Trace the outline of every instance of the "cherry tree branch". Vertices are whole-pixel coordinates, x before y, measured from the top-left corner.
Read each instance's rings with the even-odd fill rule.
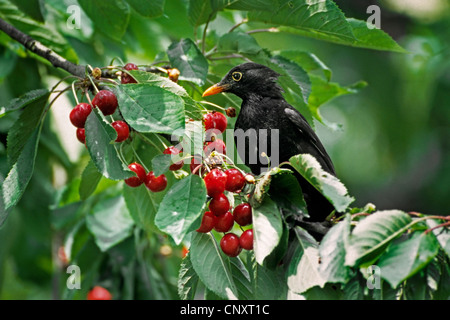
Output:
[[[56,53],[52,50],[33,38],[19,30],[2,19],[0,19],[0,29],[8,35],[13,39],[22,44],[25,48],[43,58],[49,61],[54,67],[62,69],[73,75],[80,77],[85,77],[85,66],[81,65],[75,64],[62,57]]]

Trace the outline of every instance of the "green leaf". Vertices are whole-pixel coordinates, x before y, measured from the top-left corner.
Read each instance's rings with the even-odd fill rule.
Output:
[[[376,28],[368,30],[366,21],[350,18],[345,20],[350,27],[354,37],[352,38],[318,32],[313,32],[288,26],[282,26],[278,28],[280,32],[285,32],[299,35],[313,38],[338,44],[355,47],[364,48],[375,50],[388,51],[400,53],[406,53],[408,52],[399,45],[386,33],[382,30]]]
[[[239,257],[235,257],[237,258],[230,259],[231,272],[233,276],[233,280],[236,285],[239,300],[251,300],[253,297],[252,286],[249,273],[245,266]]]
[[[222,2],[222,8],[226,7],[228,9],[240,10],[245,11],[250,11],[255,10],[260,11],[262,10],[271,11],[273,10],[274,2],[273,0],[219,0],[216,2]]]
[[[315,75],[310,75],[310,79],[312,84],[312,88],[310,98],[308,102],[308,106],[311,112],[316,119],[323,122],[322,117],[319,112],[319,107],[331,100],[340,96],[344,95],[357,93],[360,89],[364,88],[367,84],[366,82],[362,81],[357,82],[349,86],[344,87],[337,83],[328,81],[319,76]]]
[[[309,73],[314,73],[314,74],[323,76],[326,80],[331,81],[332,72],[330,68],[315,55],[313,53],[301,51],[293,50],[286,50],[281,52],[280,51],[280,55],[286,58],[299,64],[303,69]]]
[[[18,110],[25,107],[29,104],[36,102],[40,103],[43,99],[47,100],[49,96],[49,91],[46,89],[37,89],[28,92],[21,96],[22,97],[12,99],[4,106],[0,107],[0,118],[12,111]]]
[[[290,263],[287,278],[287,284],[292,292],[300,294],[313,287],[318,286],[322,288],[325,284],[327,279],[324,276],[319,270],[320,266],[319,261],[319,247],[316,241],[304,230],[299,227],[295,227],[295,234],[300,245],[299,250]]]
[[[123,0],[98,1],[84,0],[78,0],[78,2],[84,11],[94,23],[96,29],[103,34],[115,40],[121,40],[127,28],[130,17],[130,6]]]
[[[216,13],[211,6],[212,1],[198,0],[188,0],[188,18],[190,23],[195,27],[205,23],[209,20],[213,18]]]
[[[411,237],[398,243],[393,243],[381,257],[377,264],[377,266],[381,268],[381,275],[393,288],[397,288],[398,285],[408,278],[412,276],[425,267],[434,257],[438,252],[438,247],[436,239],[433,234],[427,234],[420,232],[415,232]]]
[[[352,46],[365,48],[377,50],[389,51],[403,53],[408,52],[404,49],[386,33],[382,30],[377,28],[369,29],[366,21],[350,18],[346,20],[351,25],[352,29],[354,35],[357,40],[352,44]]]
[[[171,44],[168,49],[167,52],[171,65],[180,71],[179,79],[189,81],[201,86],[205,84],[208,71],[208,62],[196,45],[191,39],[186,38]]]
[[[262,266],[255,261],[257,260],[253,260],[252,269],[253,274],[252,278],[253,292],[254,298],[252,299],[259,300],[285,300],[287,292],[287,286],[283,268],[278,268],[274,270]]]
[[[387,210],[385,211],[379,211],[374,213],[363,220],[355,227],[350,237],[345,260],[345,265],[350,266],[360,266],[362,267],[369,266],[379,258],[389,244],[396,238],[406,231],[413,222],[409,215],[399,210]]]
[[[180,146],[183,151],[183,153],[192,155],[196,154],[201,155],[203,152],[203,146],[205,131],[203,126],[202,121],[190,121],[186,123],[185,130],[181,138],[181,144]]]
[[[273,24],[285,26],[289,26],[302,31],[307,36],[315,38],[320,37],[324,38],[339,39],[350,41],[355,39],[350,24],[346,20],[344,15],[332,0],[280,0],[278,5],[272,7],[270,11],[251,12],[247,15],[250,21],[261,21],[268,24]]]
[[[93,207],[92,212],[86,217],[86,221],[88,229],[95,236],[95,242],[102,252],[106,251],[122,241],[131,234],[134,223],[126,207],[124,199],[121,195],[116,197],[103,199]]]
[[[350,279],[351,275],[351,271],[349,267],[345,266],[346,249],[346,244],[348,243],[350,234],[350,224],[351,220],[350,215],[347,215],[345,219],[334,226],[330,229],[321,242],[319,248],[319,254],[321,258],[321,263],[319,267],[319,270],[327,283],[347,283]]]
[[[165,0],[154,0],[150,1],[140,0],[126,0],[131,7],[139,14],[145,17],[152,18],[157,17],[162,15],[164,11],[164,4]]]
[[[33,19],[40,22],[44,22],[44,18],[42,14],[41,9],[40,0],[30,0],[26,1],[20,0],[9,0],[13,3],[23,12]]]
[[[182,261],[180,267],[178,278],[178,292],[180,299],[185,300],[194,300],[195,295],[198,282],[199,282],[199,278],[192,265],[189,253]]]
[[[256,40],[250,35],[246,33],[240,32],[230,32],[232,33],[227,33],[220,37],[218,41],[218,49],[222,51],[230,51],[238,53],[247,54],[255,54],[259,53],[262,49],[258,44]]]
[[[290,158],[289,161],[294,168],[312,185],[328,199],[333,205],[337,212],[344,212],[348,206],[354,201],[353,197],[349,196],[346,188],[339,179],[323,170],[317,160],[312,156],[308,154],[300,154]]]
[[[205,204],[206,198],[206,188],[202,179],[196,175],[190,175],[184,178],[173,185],[167,193],[159,206],[155,219],[155,224],[160,230],[169,234],[174,240],[176,244],[179,244],[187,233],[193,228],[193,225],[202,214],[202,209]]]
[[[127,84],[117,86],[117,96],[122,115],[127,123],[136,130],[140,132],[148,132],[172,134],[176,130],[184,129],[184,103],[182,98],[175,94],[169,91],[159,87],[147,84]]]
[[[229,258],[222,253],[216,241],[210,233],[206,234],[202,233],[192,232],[191,244],[189,253],[192,264],[197,274],[205,286],[219,296],[223,298],[236,299],[238,295],[236,286],[230,268],[230,263]]]
[[[281,238],[283,229],[282,224],[282,220],[277,205],[270,198],[266,197],[260,207],[253,208],[253,218],[254,248],[255,257],[257,263],[262,264],[265,258],[275,249]]]
[[[287,59],[279,55],[275,55],[277,56],[272,57],[271,61],[276,64],[284,70],[285,74],[289,76],[294,82],[298,87],[300,91],[294,89],[294,93],[295,92],[302,98],[305,103],[308,103],[308,99],[311,93],[311,82],[307,73],[303,68],[293,61]]]
[[[139,83],[144,83],[163,88],[179,96],[185,97],[189,97],[189,96],[185,89],[181,86],[166,77],[163,77],[157,74],[140,70],[131,70],[130,72],[135,79]]]
[[[150,191],[144,184],[136,188],[129,187],[128,185],[124,184],[123,189],[123,195],[129,212],[136,224],[148,233],[157,231],[154,220],[160,203],[165,195],[165,192],[159,192],[155,193]]]
[[[279,174],[273,176],[269,192],[271,199],[275,201],[279,207],[283,210],[284,217],[292,215],[296,217],[309,217],[305,200],[304,200],[301,188],[296,177],[291,174]]]
[[[24,147],[27,142],[34,133],[36,129],[43,119],[45,114],[46,104],[50,93],[47,91],[46,93],[34,99],[27,99],[26,102],[21,104],[25,108],[17,120],[12,126],[8,133],[7,140],[7,152],[9,165],[13,165],[16,162]]]
[[[11,24],[21,31],[35,39],[65,58],[75,63],[76,63],[78,59],[76,54],[67,41],[61,34],[41,23],[30,18],[15,6],[6,0],[0,0],[0,18]]]
[[[158,176],[167,172],[172,164],[172,155],[170,154],[159,154],[152,159],[152,168],[155,176]]]
[[[34,130],[34,131],[25,144],[20,154],[8,173],[1,186],[2,197],[0,200],[0,226],[2,225],[8,216],[10,211],[18,202],[21,198],[33,174],[37,150],[38,143],[40,135],[40,126]]]
[[[79,187],[79,194],[81,200],[86,200],[89,196],[93,194],[96,188],[102,177],[102,175],[97,169],[97,168],[91,158],[88,164],[85,168],[83,172],[81,177],[81,181]]]
[[[86,136],[86,145],[92,160],[99,172],[108,179],[115,180],[123,180],[134,175],[121,160],[114,142],[117,137],[117,133],[114,129],[105,119],[99,108],[93,108],[87,119],[85,124]]]

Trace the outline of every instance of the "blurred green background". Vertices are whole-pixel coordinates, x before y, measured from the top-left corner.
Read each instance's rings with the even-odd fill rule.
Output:
[[[428,0],[336,1],[346,16],[366,20],[369,15],[366,10],[369,5],[376,4],[381,8],[381,27],[410,53],[406,54],[389,53],[338,45],[281,33],[259,33],[253,35],[262,47],[278,50],[297,48],[314,53],[333,71],[332,80],[346,86],[363,79],[369,85],[356,94],[342,96],[321,107],[321,113],[327,122],[340,124],[342,129],[336,131],[318,122],[315,127],[335,164],[338,175],[356,199],[355,206],[363,206],[370,201],[379,209],[396,209],[443,215],[449,214],[450,174],[450,0]],[[50,215],[55,193],[72,177],[79,175],[86,160],[84,148],[77,142],[73,130],[67,133],[68,113],[74,101],[64,97],[52,109],[52,123],[48,127],[56,128],[58,139],[51,130],[44,130],[35,174],[27,190],[27,194],[36,196],[24,197],[0,231],[0,299],[52,298],[52,288],[56,287],[52,261],[57,252],[51,230]],[[172,41],[195,36],[182,0],[166,0],[164,15],[151,20],[145,19],[133,12],[125,35],[121,42],[94,31],[88,16],[83,15],[81,29],[68,30],[65,26],[68,15],[66,7],[77,2],[48,0],[53,6],[45,6],[47,22],[63,33],[78,55],[79,63],[105,67],[115,57],[140,64],[153,62],[159,53],[164,51]],[[28,57],[19,45],[0,32],[0,106],[32,89],[50,87],[65,74]],[[60,143],[68,153],[58,160],[66,163],[70,171],[48,166],[52,161],[50,154],[44,151],[55,147],[54,143]],[[18,115],[12,113],[0,121],[0,152],[5,155],[6,133]],[[217,32],[228,29],[234,24],[220,16],[209,26]],[[5,157],[0,157],[0,171],[4,177],[8,169]],[[239,14],[227,12],[228,17]]]

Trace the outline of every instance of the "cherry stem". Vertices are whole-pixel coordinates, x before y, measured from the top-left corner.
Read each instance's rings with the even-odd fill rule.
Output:
[[[450,221],[446,221],[448,222],[443,223],[428,229],[425,232],[425,234],[427,234],[431,232],[436,229],[444,227],[450,226]]]
[[[223,111],[227,111],[226,110],[225,108],[218,105],[214,103],[208,101],[202,100],[203,101],[199,101],[199,103],[204,104],[210,105]],[[210,110],[205,110],[208,111]]]
[[[75,82],[77,81],[73,81],[71,85],[72,90],[73,94],[75,100],[77,105],[79,104],[79,102],[76,91],[75,86]]]

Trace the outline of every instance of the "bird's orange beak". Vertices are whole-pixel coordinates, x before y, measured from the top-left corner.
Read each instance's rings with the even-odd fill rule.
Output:
[[[227,89],[227,87],[222,85],[216,84],[214,84],[214,85],[205,90],[203,94],[202,93],[202,97],[204,97],[216,94],[223,92]]]

